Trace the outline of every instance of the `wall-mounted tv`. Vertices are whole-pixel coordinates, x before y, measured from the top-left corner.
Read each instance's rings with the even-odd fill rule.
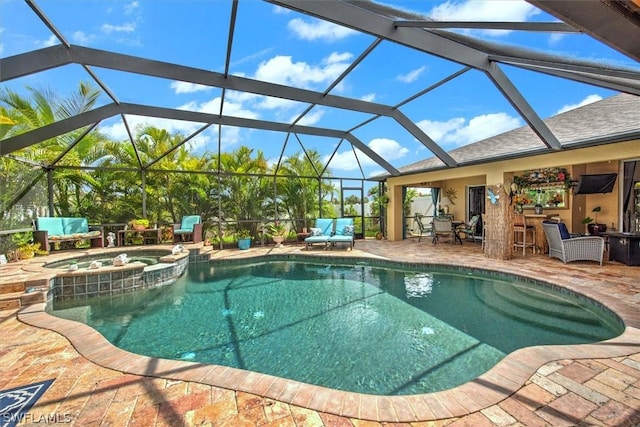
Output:
[[[607,174],[597,174],[581,175],[577,187],[575,194],[588,194],[607,193],[612,192],[617,178],[617,173],[611,173]]]

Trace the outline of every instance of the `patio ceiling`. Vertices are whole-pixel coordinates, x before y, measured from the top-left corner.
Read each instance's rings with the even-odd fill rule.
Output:
[[[92,80],[104,91],[102,104],[90,111],[0,141],[0,155],[13,155],[30,146],[81,129],[88,131],[98,130],[110,120],[118,120],[128,129],[132,117],[192,123],[194,127],[176,148],[197,138],[213,125],[217,126],[217,143],[213,151],[223,151],[223,128],[249,129],[279,135],[269,146],[282,157],[292,150],[287,144],[292,134],[302,148],[324,150],[328,167],[344,143],[348,145],[358,166],[353,174],[344,173],[345,178],[370,178],[402,175],[401,166],[417,159],[392,158],[371,141],[379,128],[394,129],[397,134],[379,136],[394,139],[403,145],[417,144],[409,151],[438,159],[438,168],[460,166],[454,147],[447,147],[421,123],[425,119],[415,112],[432,107],[441,88],[450,86],[472,74],[502,98],[503,103],[535,133],[540,142],[519,154],[523,156],[593,145],[595,140],[559,141],[510,71],[541,74],[560,80],[636,96],[640,96],[640,73],[637,64],[640,59],[640,8],[637,0],[589,2],[534,0],[530,3],[556,17],[560,21],[540,22],[436,21],[425,16],[376,2],[345,0],[324,1],[274,0],[266,1],[306,19],[311,16],[363,35],[361,51],[321,90],[246,76],[233,55],[246,55],[249,50],[239,43],[246,11],[256,3],[249,1],[211,2],[220,11],[210,18],[221,28],[227,28],[224,61],[221,71],[211,71],[215,67],[175,62],[159,57],[155,59],[70,43],[70,34],[60,30],[53,16],[64,11],[42,9],[35,0],[26,0],[27,9],[54,35],[58,43],[49,47],[4,57],[0,61],[0,83],[4,86],[57,70],[79,69],[79,78]],[[358,76],[377,53],[401,65],[404,58],[438,60],[442,65],[429,83],[416,92],[393,96],[393,87],[384,102],[375,102],[362,96],[346,96],[339,89]],[[571,34],[584,38],[595,38],[624,55],[627,60],[610,63],[557,55],[552,51],[503,43],[468,32],[481,29]],[[160,79],[191,84],[219,91],[219,109],[213,112],[181,105],[150,105],[141,93],[139,102],[122,100],[132,98],[130,89],[116,88],[112,81],[114,73],[131,75],[131,86],[139,79]],[[295,116],[264,118],[226,108],[238,95],[262,97],[266,100],[287,101],[298,106]],[[327,120],[308,125],[309,118],[320,109],[347,119],[340,122]],[[214,40],[182,40],[183,44],[206,45]],[[376,175],[362,169],[368,161],[378,166]],[[382,93],[390,89],[372,86],[368,92]],[[257,149],[266,149],[267,142],[253,142]],[[56,4],[62,9],[76,2]],[[150,170],[155,161],[139,168]],[[136,144],[128,130],[128,142]],[[251,28],[258,38],[260,28]],[[148,8],[162,7],[151,3]]]

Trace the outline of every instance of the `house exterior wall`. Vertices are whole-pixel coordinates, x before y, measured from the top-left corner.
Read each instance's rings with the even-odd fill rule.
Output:
[[[402,186],[440,187],[443,192],[449,188],[455,189],[458,196],[455,206],[450,207],[450,211],[458,218],[465,218],[465,192],[467,186],[477,184],[508,186],[513,176],[525,170],[554,167],[565,167],[571,174],[572,178],[576,179],[582,174],[613,172],[620,173],[621,161],[640,158],[640,139],[624,142],[537,155],[524,158],[505,160],[476,165],[464,166],[389,178],[387,182],[390,199],[388,214],[388,240],[402,240]],[[619,182],[621,178],[620,174],[613,192],[606,194],[570,195],[568,209],[550,210],[556,211],[573,232],[584,232],[585,226],[581,222],[584,217],[593,215],[590,210],[597,206],[601,206],[602,210],[598,215],[598,222],[619,228],[620,209]],[[500,203],[509,203],[508,195],[504,191]]]

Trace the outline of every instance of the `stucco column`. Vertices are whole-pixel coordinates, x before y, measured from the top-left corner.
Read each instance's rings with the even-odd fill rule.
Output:
[[[404,223],[403,218],[402,185],[396,186],[388,186],[388,190],[389,202],[387,206],[387,239],[391,241],[402,240],[403,236],[403,230],[402,230]]]

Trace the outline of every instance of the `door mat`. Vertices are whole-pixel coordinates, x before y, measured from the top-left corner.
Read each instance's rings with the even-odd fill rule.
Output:
[[[50,379],[45,381],[0,391],[0,427],[13,427],[21,421],[31,408],[49,387],[53,383],[54,379]]]

